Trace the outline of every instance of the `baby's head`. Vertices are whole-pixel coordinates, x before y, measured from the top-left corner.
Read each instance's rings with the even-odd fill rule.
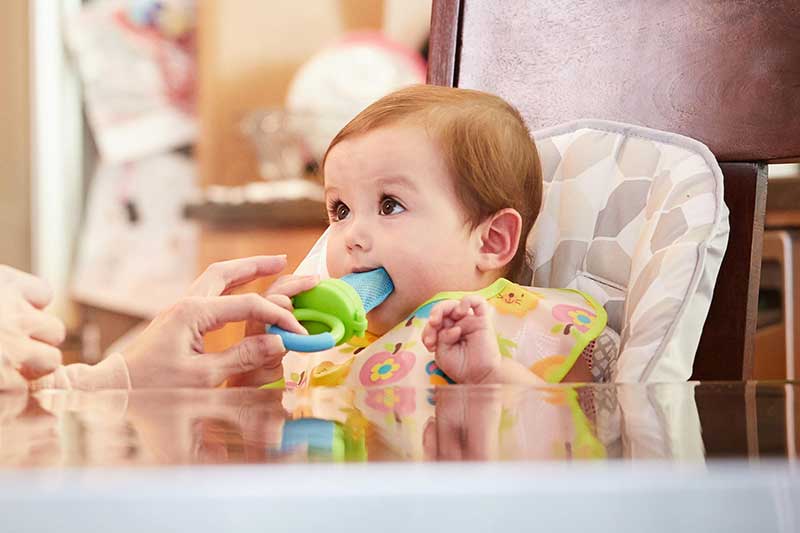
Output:
[[[327,264],[330,275],[337,278],[352,272],[384,267],[395,282],[395,293],[369,314],[371,332],[382,334],[439,291],[477,291],[503,276],[514,277],[524,268],[525,252],[519,241],[527,235],[539,212],[542,187],[541,170],[536,148],[519,113],[501,98],[479,91],[423,85],[395,91],[372,104],[346,125],[332,141],[323,161],[326,199],[331,226],[327,246]]]

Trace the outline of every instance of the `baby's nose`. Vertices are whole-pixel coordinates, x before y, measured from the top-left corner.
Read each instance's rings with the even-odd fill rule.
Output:
[[[364,251],[371,249],[372,241],[372,233],[368,225],[364,221],[353,220],[347,232],[345,242],[346,246],[349,251],[359,250]]]

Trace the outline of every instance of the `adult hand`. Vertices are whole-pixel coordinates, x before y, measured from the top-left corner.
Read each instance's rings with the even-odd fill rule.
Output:
[[[205,353],[202,336],[229,323],[249,320],[278,325],[286,330],[304,334],[308,333],[291,314],[291,302],[286,296],[249,294],[229,295],[231,289],[259,278],[278,273],[286,266],[286,256],[258,256],[212,264],[190,288],[188,295],[166,311],[160,313],[124,353],[133,387],[215,387],[230,377],[262,367],[279,368],[285,351],[281,339],[276,335],[263,334],[247,337],[236,345],[220,353]]]
[[[274,452],[280,449],[283,424],[288,415],[281,404],[283,392],[278,390],[228,389],[210,391],[195,389],[148,391],[145,395],[130,390],[126,418],[128,426],[134,428],[136,436],[145,450],[155,450],[158,454],[150,454],[150,460],[163,464],[177,464],[275,461]]]
[[[59,419],[41,405],[39,399],[25,391],[0,393],[0,464],[3,468],[14,467],[39,467],[58,466],[62,461],[62,449],[59,437]]]
[[[4,265],[0,265],[0,389],[27,387],[25,379],[34,379],[51,372],[61,363],[61,353],[57,346],[64,340],[66,332],[64,324],[57,318],[42,311],[52,300],[52,293],[47,283],[32,275]]]
[[[311,289],[319,283],[319,277],[314,275],[307,276],[285,275],[276,280],[267,290],[265,294],[267,298],[277,299],[291,308],[291,297]],[[265,366],[252,371],[235,376],[229,381],[229,385],[243,387],[259,386],[275,382],[284,377],[282,364],[277,366]],[[259,320],[251,320],[246,323],[245,335],[249,337],[263,334],[267,325]]]

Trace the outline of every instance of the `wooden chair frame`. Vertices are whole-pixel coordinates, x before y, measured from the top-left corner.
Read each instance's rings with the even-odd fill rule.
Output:
[[[767,161],[795,160],[800,154],[800,111],[800,46],[796,45],[794,21],[800,20],[800,5],[792,1],[756,0],[740,5],[702,0],[660,0],[584,2],[565,0],[433,0],[428,78],[430,84],[481,89],[501,95],[519,108],[532,130],[579,118],[597,118],[632,123],[686,135],[706,143],[718,159],[724,175],[725,201],[730,211],[730,237],[695,360],[693,380],[739,380],[752,378],[758,293],[767,187]],[[629,99],[617,96],[634,87],[636,94]],[[564,68],[576,70],[574,78],[564,78]],[[530,108],[550,110],[541,116]],[[520,20],[531,13],[534,21]]]

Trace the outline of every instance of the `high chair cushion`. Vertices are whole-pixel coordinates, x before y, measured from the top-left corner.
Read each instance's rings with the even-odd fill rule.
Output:
[[[676,134],[607,121],[579,120],[534,133],[542,164],[544,186],[542,211],[527,239],[528,262],[533,277],[517,281],[535,286],[575,288],[591,295],[607,309],[609,326],[621,334],[621,349],[617,362],[596,360],[595,365],[610,365],[613,381],[681,381],[688,380],[728,238],[728,211],[723,201],[723,176],[714,156],[702,143]]]
[[[685,381],[690,377],[695,354],[728,238],[728,212],[723,200],[722,174],[712,153],[701,143],[679,135],[610,121],[580,120],[534,133],[540,155],[544,182],[542,210],[526,241],[528,274],[514,281],[525,285],[577,289],[592,296],[604,306],[608,315],[608,326],[622,335],[621,344],[613,332],[604,332],[593,349],[593,373],[598,381]],[[328,277],[326,263],[327,231],[317,242],[295,272]]]

